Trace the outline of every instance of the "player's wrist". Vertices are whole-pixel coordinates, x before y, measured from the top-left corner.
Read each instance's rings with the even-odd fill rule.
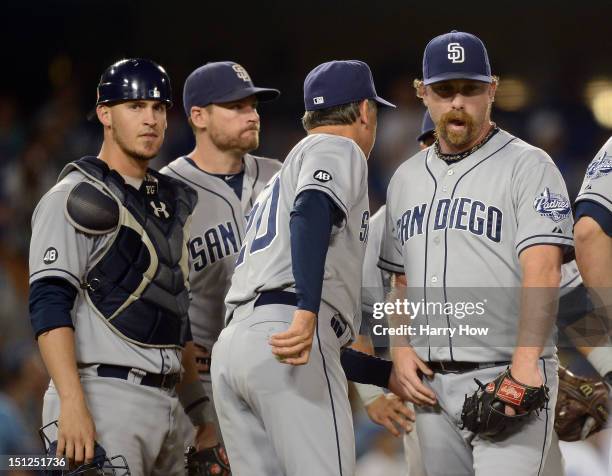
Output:
[[[310,309],[305,309],[299,308],[295,311],[302,317],[312,319],[314,320],[317,316],[316,312]]]
[[[85,404],[85,397],[82,389],[79,385],[74,388],[64,389],[60,390],[56,387],[60,400],[60,404],[65,404],[70,403],[71,405],[78,404]]]
[[[356,382],[354,384],[358,394],[364,406],[367,407],[375,401],[381,396],[384,396],[384,392],[382,388],[369,384],[364,384]]]
[[[538,368],[538,364],[541,352],[541,348],[531,347],[520,347],[516,349],[511,362],[511,367],[524,369],[525,368],[529,368],[533,369]]]
[[[209,422],[213,421],[215,417],[211,402],[203,385],[199,380],[183,385],[178,389],[178,398],[184,410],[191,422],[195,427],[199,427]]]

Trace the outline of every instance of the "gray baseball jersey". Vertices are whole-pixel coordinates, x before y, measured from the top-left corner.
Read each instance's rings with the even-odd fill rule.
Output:
[[[360,320],[362,262],[368,230],[367,164],[362,150],[351,139],[325,134],[312,134],[300,141],[289,154],[280,170],[258,197],[247,222],[246,237],[238,257],[236,268],[226,300],[228,325],[221,333],[213,350],[211,374],[218,416],[233,470],[238,474],[354,474],[354,435],[345,375],[340,362],[340,349],[349,343]],[[344,222],[333,228],[325,264],[321,304],[308,365],[296,367],[280,363],[271,352],[268,344],[270,335],[287,330],[293,318],[295,306],[277,303],[254,305],[259,292],[294,288],[290,239],[290,217],[296,197],[304,190],[318,190],[327,194],[345,214]],[[339,323],[339,314],[348,325]]]
[[[220,178],[202,171],[185,157],[178,158],[162,169],[162,173],[181,180],[191,186],[198,192],[199,200],[192,216],[191,233],[189,241],[191,302],[189,310],[189,314],[194,341],[210,350],[224,324],[225,307],[223,301],[230,284],[236,258],[244,237],[245,220],[257,196],[269,180],[282,167],[279,161],[246,154],[244,158],[244,173],[242,195],[240,200],[232,189]]]
[[[181,371],[181,350],[172,348],[155,348],[136,345],[118,336],[107,324],[105,319],[97,315],[88,302],[81,285],[90,269],[94,266],[113,234],[91,235],[78,231],[69,221],[65,214],[67,197],[73,187],[80,182],[87,182],[101,189],[99,185],[78,171],[73,171],[60,181],[42,197],[33,214],[29,262],[30,272],[30,284],[43,277],[58,277],[67,280],[79,291],[71,312],[71,316],[75,331],[75,342],[76,358],[78,365],[107,364],[131,367],[154,373],[173,373]]]
[[[413,324],[429,326],[420,330],[411,339],[420,357],[426,360],[447,360],[489,362],[510,360],[517,334],[520,308],[518,296],[522,277],[519,255],[528,247],[541,244],[556,245],[571,249],[573,245],[571,208],[565,184],[559,171],[548,154],[501,130],[477,151],[457,163],[448,164],[436,156],[433,146],[420,152],[399,166],[390,183],[387,196],[386,227],[379,266],[391,272],[405,273],[414,300],[423,302],[425,310]],[[481,306],[484,311],[476,317],[462,319],[456,312],[459,299]],[[430,316],[428,303],[434,301],[443,305],[451,303],[451,310]],[[434,328],[441,333],[430,332]]]
[[[289,224],[290,216],[295,198],[304,190],[318,190],[327,194],[346,216],[340,227],[333,227],[325,267],[322,300],[337,311],[352,329],[360,327],[362,261],[368,232],[369,213],[367,181],[367,163],[364,154],[354,141],[340,136],[313,133],[298,143],[287,156],[279,173],[259,196],[248,219],[245,241],[240,251],[230,289],[226,298],[228,320],[232,319],[233,310],[239,305],[251,301],[262,291],[292,288],[295,284],[292,271]]]
[[[575,203],[583,201],[590,201],[595,202],[606,208],[612,214],[612,136],[600,150],[588,166],[583,183]]]
[[[383,302],[385,298],[385,288],[388,284],[390,273],[380,269],[377,265],[379,259],[384,230],[385,230],[385,220],[386,206],[382,205],[376,213],[371,216],[369,223],[369,235],[363,262],[363,276],[362,281],[363,285],[362,296],[362,312],[368,315],[372,314],[375,302]]]
[[[157,252],[153,246],[167,247],[156,254],[150,253],[147,268],[153,263],[157,269],[144,293],[139,289],[130,293],[128,299],[142,292],[132,305],[152,299],[146,292],[150,289],[164,299],[170,293],[154,284],[161,283],[166,271],[172,270],[186,302],[185,284],[187,280],[187,245],[185,237],[188,232],[189,217],[180,228],[175,220],[171,232],[154,234],[159,230],[153,216],[161,220],[184,216],[177,202],[161,201],[161,194],[153,193],[149,201],[142,199],[150,194],[148,187],[156,189],[159,175],[150,181],[152,185],[141,185],[142,180],[127,179],[126,194],[133,201],[119,209],[120,225],[117,230],[85,232],[69,211],[69,194],[88,183],[104,193],[109,190],[116,194],[118,188],[111,189],[107,184],[125,187],[114,178],[108,182],[95,181],[80,170],[71,171],[41,199],[33,215],[30,254],[30,284],[41,278],[55,277],[68,280],[78,291],[71,315],[75,336],[75,350],[80,380],[89,410],[96,425],[96,439],[110,455],[120,454],[125,457],[132,474],[169,475],[184,474],[183,446],[176,428],[176,422],[184,412],[173,388],[145,384],[145,374],[176,374],[181,372],[181,348],[178,342],[160,345],[136,340],[121,332],[126,329],[105,316],[92,298],[98,288],[92,286],[97,280],[90,278],[112,252],[124,243],[122,236],[141,237],[144,244]],[[52,381],[45,394],[42,418],[45,425],[60,418],[61,400]],[[122,249],[127,260],[115,259],[118,266],[105,268],[123,276],[121,265],[125,263],[128,270],[138,272],[139,258],[143,253],[131,242]],[[133,202],[139,206],[140,217],[149,227],[138,227],[139,223],[131,211]],[[161,259],[171,254],[181,268],[167,266]],[[148,313],[134,313],[147,325],[154,316]],[[123,289],[117,285],[112,288],[112,297],[121,296]],[[164,184],[164,195],[169,190],[178,199],[179,186],[169,189]],[[76,162],[81,166],[92,165],[92,156]],[[147,189],[146,195],[132,192],[130,187]],[[126,372],[100,374],[101,369]],[[171,297],[165,301],[172,310],[174,304]],[[113,281],[101,279],[97,283],[105,285]],[[48,434],[52,441],[58,435]],[[187,321],[185,306],[183,317]],[[120,318],[126,314],[116,313]]]

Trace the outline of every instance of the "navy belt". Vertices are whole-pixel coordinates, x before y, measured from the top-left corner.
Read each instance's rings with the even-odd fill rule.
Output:
[[[286,291],[276,290],[274,291],[266,291],[262,292],[256,300],[254,306],[255,307],[272,304],[280,304],[293,306],[297,306],[297,297],[294,292]]]
[[[293,306],[297,306],[297,297],[295,293],[290,291],[274,290],[276,291],[265,291],[260,294],[254,303],[254,307],[272,304],[279,304]],[[346,328],[346,324],[339,315],[332,317],[330,325],[339,339],[344,333]]]
[[[144,373],[141,380],[140,384],[147,386],[171,390],[180,382],[180,373],[164,374],[156,374],[144,372],[138,369],[134,369],[130,367],[113,365],[102,364],[98,366],[97,371],[98,376],[103,377],[119,378],[124,380],[128,380],[129,373],[133,371],[135,373],[139,375]]]
[[[437,373],[458,373],[500,366],[506,366],[510,365],[511,361],[485,362],[487,363],[452,361],[432,361],[426,363],[431,370]]]

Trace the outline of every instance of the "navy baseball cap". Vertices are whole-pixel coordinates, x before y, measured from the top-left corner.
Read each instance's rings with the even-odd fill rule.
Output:
[[[448,33],[433,38],[426,46],[423,58],[423,81],[425,85],[452,79],[470,79],[490,83],[492,82],[491,70],[487,51],[482,41],[473,34],[454,30]]]
[[[183,91],[183,103],[186,114],[190,116],[191,107],[196,106],[203,107],[211,104],[228,102],[240,100],[252,95],[256,95],[259,101],[267,101],[275,99],[280,95],[280,91],[276,89],[255,87],[248,73],[240,64],[229,61],[207,63],[193,71],[186,79]]]
[[[307,76],[304,83],[304,102],[306,111],[318,110],[368,99],[376,101],[380,106],[396,108],[395,105],[379,97],[376,92],[372,75],[369,67],[366,63],[356,60],[348,60],[344,61],[332,61],[324,63],[314,68]]]
[[[417,142],[423,142],[427,137],[429,135],[435,131],[435,125],[430,115],[428,110],[426,110],[423,117],[422,121],[421,132],[417,138]]]

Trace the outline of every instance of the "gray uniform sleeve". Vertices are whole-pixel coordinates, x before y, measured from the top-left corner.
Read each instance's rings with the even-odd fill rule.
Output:
[[[604,207],[612,214],[612,139],[611,137],[591,162],[587,169],[583,183],[575,203],[582,201],[590,201],[595,202]]]
[[[330,138],[319,141],[303,153],[296,189],[296,197],[303,191],[311,189],[321,191],[327,194],[343,213],[346,218],[362,190],[364,173],[366,166],[365,158],[354,142],[343,138]]]
[[[68,221],[64,213],[66,201],[70,188],[58,185],[43,197],[34,211],[32,219],[32,235],[29,258],[30,284],[38,279],[45,277],[58,277],[66,279],[78,289],[87,266],[89,255],[93,248],[94,238],[77,231]]]
[[[530,246],[545,244],[557,245],[565,247],[573,247],[573,237],[572,233],[573,221],[568,193],[563,179],[558,169],[549,157],[540,151],[535,152],[543,155],[535,160],[524,161],[517,174],[513,183],[513,198],[516,212],[517,228],[515,243],[517,255]]]
[[[392,199],[393,201],[393,180],[387,190],[387,204],[385,214],[385,223],[382,237],[382,241],[378,266],[384,270],[393,273],[404,274],[404,263],[401,242],[400,244],[393,217],[394,213]]]

